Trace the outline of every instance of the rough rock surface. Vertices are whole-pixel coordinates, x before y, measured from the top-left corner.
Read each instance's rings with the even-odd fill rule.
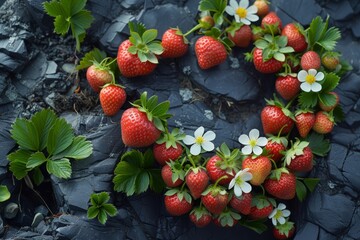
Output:
[[[82,93],[73,94],[74,86],[72,70],[75,59],[73,52],[74,40],[69,37],[61,38],[52,33],[52,21],[43,11],[41,5],[44,0],[0,0],[0,183],[8,186],[13,196],[7,203],[20,203],[23,210],[10,219],[3,216],[10,216],[12,212],[2,213],[0,220],[0,238],[5,239],[195,239],[233,239],[234,235],[247,239],[273,239],[270,230],[260,235],[240,226],[230,229],[211,226],[201,229],[195,228],[186,217],[171,218],[165,211],[162,196],[151,192],[128,198],[112,191],[112,179],[114,168],[120,155],[126,151],[120,137],[119,121],[121,113],[111,118],[105,117],[100,109],[97,97],[86,84],[84,76],[80,73]],[[343,36],[337,48],[353,67],[353,71],[344,77],[336,90],[346,114],[346,120],[335,127],[331,137],[331,150],[327,158],[317,159],[318,164],[310,176],[321,178],[320,184],[304,203],[294,203],[292,211],[297,225],[296,240],[360,239],[359,179],[360,135],[360,58],[360,5],[358,0],[304,0],[300,1],[272,0],[272,9],[277,12],[285,24],[295,20],[307,26],[315,16],[330,16],[331,24],[340,27]],[[143,91],[158,95],[161,100],[169,99],[171,103],[171,112],[174,116],[169,123],[170,127],[178,127],[188,133],[192,132],[200,125],[217,133],[216,146],[225,141],[232,147],[239,147],[237,139],[240,134],[247,133],[253,128],[261,129],[259,113],[264,104],[264,97],[270,97],[274,91],[274,78],[256,73],[252,65],[244,61],[243,51],[237,50],[223,64],[208,71],[201,70],[195,60],[192,47],[187,55],[177,60],[164,60],[152,75],[131,80],[121,79],[132,102]],[[86,135],[94,144],[94,154],[87,159],[74,162],[72,179],[65,181],[53,177],[47,187],[51,192],[39,188],[52,201],[51,208],[63,214],[59,217],[47,218],[42,201],[24,186],[21,202],[17,197],[21,188],[21,182],[13,183],[11,176],[8,172],[6,156],[15,146],[8,131],[16,116],[27,117],[45,107],[53,108],[72,125],[77,133]],[[88,7],[96,17],[82,50],[86,52],[95,45],[114,57],[120,42],[128,36],[127,22],[138,19],[150,27],[157,27],[160,36],[169,27],[179,27],[185,32],[196,24],[198,1],[186,0],[179,1],[169,0],[132,0],[102,1],[88,0]],[[90,193],[102,191],[111,192],[111,199],[118,209],[117,217],[110,218],[105,228],[94,220],[87,220],[86,215]],[[189,36],[192,46],[197,37]]]

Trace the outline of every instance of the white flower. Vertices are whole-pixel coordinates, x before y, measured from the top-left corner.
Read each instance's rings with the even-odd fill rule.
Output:
[[[249,171],[249,168],[245,168],[247,169],[241,170],[239,171],[231,181],[228,188],[230,189],[234,187],[234,192],[237,197],[240,197],[242,194],[242,192],[247,193],[251,192],[252,188],[250,184],[246,181],[250,181],[252,179],[252,175]]]
[[[211,141],[215,140],[216,134],[212,131],[207,131],[204,135],[204,127],[200,126],[194,133],[194,137],[187,134],[183,140],[183,142],[187,145],[192,145],[190,149],[190,153],[193,155],[198,155],[200,154],[202,149],[206,151],[210,151],[214,150],[214,145]]]
[[[277,224],[278,223],[282,225],[283,224],[286,222],[286,217],[289,217],[291,212],[290,211],[286,209],[286,205],[282,203],[280,203],[277,208],[275,208],[269,216],[269,219],[272,219],[272,222],[275,227]]]
[[[249,1],[247,0],[240,0],[238,4],[235,0],[230,0],[230,6],[226,6],[225,11],[230,15],[235,17],[235,21],[239,23],[241,22],[242,23],[246,25],[250,25],[252,21],[253,22],[255,22],[260,19],[259,18],[256,14],[258,10],[256,6],[253,5],[249,7]]]
[[[249,155],[253,152],[255,155],[259,155],[261,154],[263,150],[261,147],[264,147],[267,143],[268,142],[267,138],[263,137],[259,137],[259,130],[255,129],[253,129],[249,132],[249,136],[245,135],[247,134],[242,134],[238,139],[241,144],[245,145],[241,150],[244,155]]]
[[[298,79],[301,83],[302,82],[300,86],[303,91],[307,92],[311,92],[311,91],[315,92],[319,92],[322,88],[321,84],[317,82],[324,79],[324,74],[321,72],[317,72],[317,70],[315,69],[309,69],[308,71],[302,70],[298,73]]]

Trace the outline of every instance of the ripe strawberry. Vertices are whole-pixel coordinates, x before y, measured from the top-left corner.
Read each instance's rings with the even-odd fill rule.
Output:
[[[288,40],[288,41],[287,45],[291,47],[296,51],[294,52],[302,52],[306,50],[307,48],[307,43],[305,37],[302,32],[303,32],[303,30],[301,26],[298,24],[290,23],[286,25],[285,25],[282,31],[281,35],[286,36]]]
[[[221,187],[222,186],[217,186],[217,183],[213,184],[215,185],[208,186],[208,188],[203,192],[201,197],[201,201],[208,211],[213,214],[219,214],[224,210],[228,203],[228,194],[225,188]]]
[[[258,9],[257,14],[259,17],[263,17],[268,14],[270,10],[269,3],[267,0],[256,0],[254,3],[254,4],[257,8]]]
[[[256,69],[257,70],[262,73],[275,73],[280,71],[282,67],[283,63],[279,61],[274,58],[269,59],[271,60],[264,61],[262,54],[263,54],[263,50],[258,48],[255,48],[253,52],[253,59],[254,65]]]
[[[321,66],[321,61],[319,56],[316,52],[312,51],[307,51],[302,55],[300,64],[303,70],[315,69],[318,70]]]
[[[192,208],[192,206],[193,202],[189,193],[185,191],[181,191],[177,189],[170,189],[172,190],[168,190],[165,194],[164,203],[165,201],[165,207],[168,213],[173,216],[179,216],[188,213]]]
[[[212,218],[211,214],[203,207],[201,205],[200,207],[196,207],[191,211],[189,215],[190,221],[194,223],[197,227],[204,227],[208,225],[211,222]]]
[[[315,122],[315,114],[311,111],[307,111],[301,110],[297,112],[295,116],[295,123],[298,130],[299,134],[302,138],[306,138],[306,137],[310,131],[313,127]]]
[[[267,151],[270,158],[276,162],[277,162],[284,156],[282,152],[286,152],[285,151],[288,145],[288,141],[287,138],[283,137],[280,137],[280,133],[279,136],[275,136],[271,135],[272,136],[268,137],[268,141],[265,147],[265,148]]]
[[[273,210],[273,205],[274,200],[261,195],[258,195],[253,198],[252,206],[250,212],[250,214],[248,215],[250,218],[255,220],[267,218],[271,213]]]
[[[282,76],[278,76],[275,83],[275,87],[280,96],[286,100],[290,100],[297,96],[300,91],[300,82],[297,78],[296,76],[293,76],[289,74],[290,75]]]
[[[270,134],[277,135],[280,131],[281,129],[281,134],[286,134],[290,132],[294,124],[292,113],[286,108],[284,108],[282,104],[277,100],[267,100],[268,105],[264,107],[261,113],[261,118],[263,129],[265,134]]]
[[[115,84],[108,84],[103,87],[100,92],[99,97],[101,106],[105,115],[112,116],[116,114],[120,109],[122,107],[126,100],[126,93],[124,89],[120,86]]]
[[[226,208],[226,209],[213,219],[214,224],[220,227],[232,227],[236,225],[241,218],[240,214],[234,212],[228,208]]]
[[[251,208],[252,196],[251,192],[249,193],[242,193],[242,195],[240,197],[236,197],[234,194],[229,202],[231,207],[240,213],[244,215],[248,215],[250,212]]]
[[[228,32],[228,37],[235,45],[236,46],[244,48],[248,47],[252,39],[252,31],[249,25],[242,25],[240,28],[234,31]]]
[[[326,52],[326,53],[322,55],[321,61],[324,67],[325,66],[328,70],[332,71],[335,71],[338,66],[340,62],[339,57],[340,54],[336,52]]]
[[[296,189],[296,179],[295,175],[291,173],[287,170],[283,168],[278,168],[280,169],[273,170],[272,173],[269,178],[265,180],[264,185],[265,190],[270,194],[278,199],[287,200],[293,199],[295,197]]]
[[[161,57],[166,58],[176,58],[185,55],[188,50],[188,42],[184,36],[183,35],[180,29],[176,28],[172,28],[165,31],[165,32],[162,37],[162,40],[161,45],[163,46],[164,50],[162,54],[161,53]]]
[[[86,78],[90,86],[95,92],[99,93],[102,87],[107,84],[112,82],[113,80],[113,76],[110,72],[110,69],[105,67],[98,63],[95,63],[89,67],[86,72]]]
[[[171,161],[169,162],[168,162],[162,167],[161,171],[161,175],[163,180],[168,187],[176,187],[181,185],[184,181],[184,179],[185,173],[180,163]]]
[[[171,160],[176,160],[181,156],[183,151],[183,147],[178,143],[175,144],[176,147],[171,146],[167,148],[166,145],[166,143],[160,143],[162,144],[155,143],[153,147],[153,149],[154,157],[158,163],[162,166],[164,166],[166,163],[167,162]]]
[[[196,199],[200,198],[203,191],[205,190],[209,183],[209,178],[205,169],[201,168],[190,168],[186,176],[185,180],[188,187],[193,198]]]
[[[329,133],[333,130],[334,124],[334,120],[332,116],[328,113],[324,111],[319,111],[321,112],[317,112],[315,116],[315,122],[313,128],[314,131],[321,134],[325,134]]]
[[[195,51],[198,63],[201,69],[208,69],[222,63],[226,60],[227,56],[227,52],[225,46],[220,42],[216,39],[210,36],[203,36],[199,38],[198,38],[195,44]]]
[[[259,156],[255,158],[251,156],[250,156],[243,160],[242,165],[242,169],[250,168],[249,172],[253,175],[252,179],[250,181],[251,184],[257,186],[261,185],[270,173],[272,167],[271,162],[268,157],[264,156]]]
[[[309,142],[297,140],[290,149],[287,150],[285,154],[285,159],[288,169],[292,171],[305,172],[312,170],[313,166],[313,155],[312,151],[309,146],[308,148]]]
[[[282,27],[282,22],[275,12],[270,12],[266,15],[265,15],[261,22],[261,27],[267,32],[271,33],[271,32],[275,34],[280,32]],[[270,28],[273,30],[271,31],[266,28]]]
[[[273,229],[273,234],[274,238],[278,240],[282,240],[291,239],[293,236],[295,232],[295,227],[293,222],[286,221],[284,224],[277,224]]]
[[[333,92],[330,92],[328,93],[334,95],[336,100],[335,104],[329,106],[324,104],[324,103],[320,101],[319,104],[320,108],[325,111],[328,112],[332,111],[339,103],[339,97],[337,93]]]
[[[169,106],[168,102],[157,104],[157,96],[153,96],[147,99],[147,92],[144,92],[141,96],[141,101],[140,99],[134,102],[133,107],[126,110],[123,114],[120,121],[121,129],[121,135],[123,142],[126,146],[133,147],[145,147],[149,146],[154,143],[160,136],[161,132],[154,123],[154,119],[157,119],[158,124],[164,125],[164,121],[171,115],[166,114]],[[156,111],[155,113],[154,108]]]

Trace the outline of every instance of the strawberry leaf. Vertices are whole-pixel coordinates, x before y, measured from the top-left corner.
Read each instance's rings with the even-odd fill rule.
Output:
[[[239,223],[240,225],[250,229],[258,233],[259,234],[261,234],[267,230],[267,225],[265,223],[266,219],[256,220],[252,220],[240,219]]]
[[[299,96],[299,103],[301,108],[305,109],[309,108],[313,108],[317,105],[318,101],[318,94],[314,92],[301,92]]]
[[[41,152],[35,152],[37,153],[33,153],[28,160],[27,164],[26,162],[26,167],[32,169],[30,168],[35,168],[39,166],[47,161],[47,159],[43,153]]]
[[[3,202],[9,199],[11,195],[7,187],[8,186],[2,185],[0,185],[0,202]]]
[[[107,57],[105,52],[104,51],[100,51],[98,48],[94,48],[94,49],[87,53],[85,55],[81,60],[79,64],[76,67],[77,70],[81,70],[90,67],[95,62],[101,63],[100,62]]]
[[[316,155],[322,157],[326,156],[328,152],[329,152],[331,147],[330,142],[329,140],[324,138],[324,135],[314,132],[312,132],[307,136],[306,141],[309,142],[309,146],[312,152]]]
[[[143,33],[142,38],[142,42],[146,44],[151,42],[156,39],[158,32],[156,29],[151,29],[147,30]]]
[[[41,150],[40,143],[39,134],[37,130],[37,128],[34,123],[28,120],[21,118],[17,118],[15,122],[12,126],[12,129],[10,130],[11,136],[22,149],[27,150],[31,150],[36,151]]]
[[[334,106],[336,103],[336,96],[332,94],[328,93],[319,93],[318,96],[319,99],[321,103],[322,103],[326,106]]]
[[[342,107],[339,105],[337,105],[333,111],[333,115],[335,123],[336,122],[340,122],[344,120],[345,118],[345,113],[343,111]]]
[[[312,192],[313,192],[318,183],[319,183],[320,179],[318,178],[306,178],[302,181],[304,181],[304,183],[311,193]]]
[[[310,49],[319,51],[322,50],[332,51],[335,47],[337,42],[337,40],[339,40],[341,36],[339,29],[332,27],[328,29],[329,17],[327,18],[325,22],[324,22],[320,16],[319,16],[312,20],[312,21],[308,29],[307,30],[307,37]]]
[[[201,0],[199,4],[199,10],[203,12],[207,12],[205,11],[211,12],[214,14],[213,17],[214,20],[217,25],[221,25],[223,23],[224,19],[223,14],[227,5],[227,1],[225,0]]]
[[[109,203],[108,202],[110,198],[109,193],[105,192],[100,192],[102,193],[95,193],[91,194],[90,199],[91,206],[88,208],[87,215],[88,219],[92,219],[96,217],[98,217],[98,221],[102,224],[104,225],[106,223],[108,216],[114,217],[117,213],[117,209],[113,204]]]
[[[69,178],[71,177],[72,169],[71,170],[71,165],[69,159],[63,158],[59,160],[51,160],[47,161],[46,166],[46,168],[49,173],[54,175],[59,178],[65,178],[63,179]]]
[[[306,188],[304,184],[304,183],[299,180],[296,180],[296,193],[297,197],[301,203],[306,197],[307,193],[307,192]]]
[[[341,78],[337,75],[333,73],[329,73],[325,75],[324,83],[323,81],[322,86],[322,88],[321,92],[325,92],[326,93],[334,90],[339,83],[340,79]]]

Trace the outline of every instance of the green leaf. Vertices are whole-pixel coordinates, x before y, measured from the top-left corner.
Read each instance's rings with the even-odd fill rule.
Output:
[[[335,123],[336,122],[340,122],[344,120],[345,118],[345,113],[343,111],[342,107],[339,105],[337,105],[333,111],[333,115]]]
[[[64,35],[68,32],[71,24],[70,23],[64,16],[60,15],[57,15],[54,21],[54,30],[57,34]]]
[[[72,129],[71,125],[66,122],[64,118],[59,118],[55,120],[55,121],[52,128],[50,130],[48,135],[47,144],[47,150],[50,155],[55,155],[63,151],[71,145],[73,141],[74,137],[73,129]]]
[[[32,153],[33,152],[22,149],[20,149],[8,155],[7,156],[7,157],[10,162],[10,166],[9,168],[10,170],[17,179],[19,180],[23,178],[27,175],[28,170],[26,166],[26,164]]]
[[[26,167],[30,169],[36,168],[48,160],[42,152],[36,152],[32,154],[28,160],[27,164],[26,162]]]
[[[154,55],[156,54],[150,53],[146,53],[145,56],[147,60],[148,61],[155,64],[158,64],[158,60],[156,56]]]
[[[85,54],[85,55],[81,60],[78,66],[76,66],[76,69],[79,70],[87,68],[91,66],[94,62],[98,62],[99,63],[104,59],[107,57],[105,52],[104,51],[100,51],[98,48],[94,48],[93,50]]]
[[[154,191],[155,192],[160,193],[164,190],[165,186],[165,184],[161,175],[161,169],[152,169],[148,170],[148,171],[150,179],[150,189]]]
[[[281,37],[276,37],[276,42],[279,47],[282,48],[286,47],[288,40],[286,36],[279,36]]]
[[[280,48],[279,51],[282,53],[290,53],[294,52],[294,49],[291,47],[282,47],[284,48]]]
[[[98,205],[102,205],[110,200],[110,197],[108,193],[106,192],[101,192],[95,195],[97,195],[97,203]]]
[[[301,108],[305,109],[309,108],[313,108],[317,105],[318,101],[318,94],[313,92],[301,92],[299,96],[299,103],[301,107]]]
[[[255,43],[254,43],[256,47],[260,49],[264,49],[268,47],[269,43],[266,41],[262,39],[255,41]]]
[[[325,75],[324,83],[323,81],[322,85],[322,89],[321,92],[325,92],[327,93],[334,90],[339,83],[340,79],[340,77],[334,73],[329,73]]]
[[[153,119],[153,122],[156,128],[162,132],[165,132],[165,128],[163,123],[160,119],[156,117],[156,118]]]
[[[220,26],[220,24],[221,26],[224,20],[223,17],[223,13],[221,12],[218,12],[214,13],[213,17],[215,24]]]
[[[139,34],[139,36],[143,35],[143,34],[146,30],[146,28],[144,24],[139,22],[135,23],[136,22],[129,22],[128,25],[131,35],[134,31],[135,32]]]
[[[247,220],[241,219],[239,222],[240,225],[250,229],[254,231],[259,234],[261,234],[267,230],[267,226],[264,224],[264,220]]]
[[[164,101],[159,104],[151,111],[154,117],[158,116],[159,117],[160,117],[167,113],[170,107],[170,102],[168,101]]]
[[[305,198],[306,198],[307,192],[305,185],[301,181],[297,180],[296,181],[296,193],[297,197],[301,203]]]
[[[104,209],[100,209],[99,212],[98,217],[98,221],[102,224],[104,225],[106,223],[107,219],[108,218],[105,210]]]
[[[336,103],[336,96],[332,94],[328,93],[321,93],[318,95],[320,102],[321,102],[326,106],[334,106]]]
[[[76,26],[75,30],[81,32],[81,33],[90,27],[94,19],[90,12],[86,10],[81,10],[81,11],[77,13],[71,17],[71,23],[75,26]]]
[[[53,17],[57,17],[59,15],[65,16],[66,14],[66,13],[61,3],[56,0],[52,0],[51,2],[44,2],[43,4],[45,11],[49,16]]]
[[[79,12],[83,9],[84,9],[86,4],[87,0],[70,0],[71,4],[71,13],[69,14],[74,15]]]
[[[338,28],[332,27],[328,29],[323,37],[323,38],[318,41],[318,44],[322,46],[325,50],[330,51],[334,50],[338,40],[341,38],[341,34]]]
[[[105,204],[103,204],[102,208],[105,210],[108,215],[112,217],[116,215],[117,214],[117,210],[115,206],[113,204],[107,203]]]
[[[39,135],[37,129],[34,124],[30,121],[25,119],[19,118],[17,118],[15,122],[12,126],[12,129],[10,130],[11,136],[17,143],[22,149],[29,150],[37,151],[40,150],[40,144]]]
[[[44,109],[34,114],[31,120],[35,126],[39,135],[40,145],[40,150],[43,150],[46,146],[47,141],[49,132],[55,121],[57,117],[53,110],[48,109]]]
[[[331,147],[330,142],[329,140],[324,138],[324,135],[314,132],[312,132],[307,136],[306,141],[309,142],[309,146],[313,153],[314,154],[318,156],[322,157],[326,156],[328,152],[329,152]]]
[[[38,186],[44,181],[44,174],[43,176],[42,172],[39,167],[35,168],[31,171],[32,176],[31,176],[34,183]]]
[[[78,136],[74,137],[72,142],[70,146],[68,147],[63,151],[52,157],[52,159],[60,159],[64,157],[68,158],[72,158],[77,160],[82,159],[89,157],[92,153],[93,149],[92,143],[91,142],[86,140],[87,139],[83,136]]]
[[[11,195],[7,187],[8,186],[2,185],[0,185],[0,202],[3,202],[9,199],[10,199]]]
[[[312,47],[313,47],[318,40],[325,34],[326,29],[326,25],[322,20],[320,16],[318,16],[312,20],[308,29],[308,36],[309,46]]]
[[[153,152],[151,148],[150,148],[146,150],[144,154],[143,152],[143,157],[141,159],[141,167],[149,169],[153,166],[156,160],[155,160]]]
[[[277,60],[281,62],[284,62],[285,60],[285,55],[283,53],[275,52],[273,57]]]
[[[52,174],[59,178],[63,178],[66,179],[71,177],[71,171],[72,173],[71,165],[69,160],[65,158],[58,160],[53,160],[47,161],[46,167],[48,172],[51,174]]]
[[[99,208],[95,207],[96,206],[92,206],[90,207],[89,207],[87,211],[87,215],[88,219],[92,219],[98,216],[99,212]]]
[[[312,192],[313,192],[318,183],[319,183],[320,179],[318,178],[305,178],[304,181],[304,183],[311,193]]]
[[[138,194],[144,192],[148,189],[150,180],[149,177],[149,173],[148,175],[147,171],[142,171],[137,175],[135,185],[136,183],[136,193]]]
[[[150,51],[155,54],[157,55],[161,55],[159,54],[163,53],[164,50],[161,44],[156,42],[152,42],[154,43],[151,43],[147,46],[149,50]]]
[[[143,33],[142,38],[142,42],[145,44],[150,43],[152,41],[156,39],[158,32],[156,29],[150,29],[148,30],[147,30]]]
[[[138,174],[142,171],[139,167],[140,166],[133,165],[125,161],[122,161],[117,164],[117,166],[115,170],[115,176],[113,179],[114,186],[114,190],[118,192],[122,192],[126,193],[127,196],[130,196],[136,193],[136,178]]]

